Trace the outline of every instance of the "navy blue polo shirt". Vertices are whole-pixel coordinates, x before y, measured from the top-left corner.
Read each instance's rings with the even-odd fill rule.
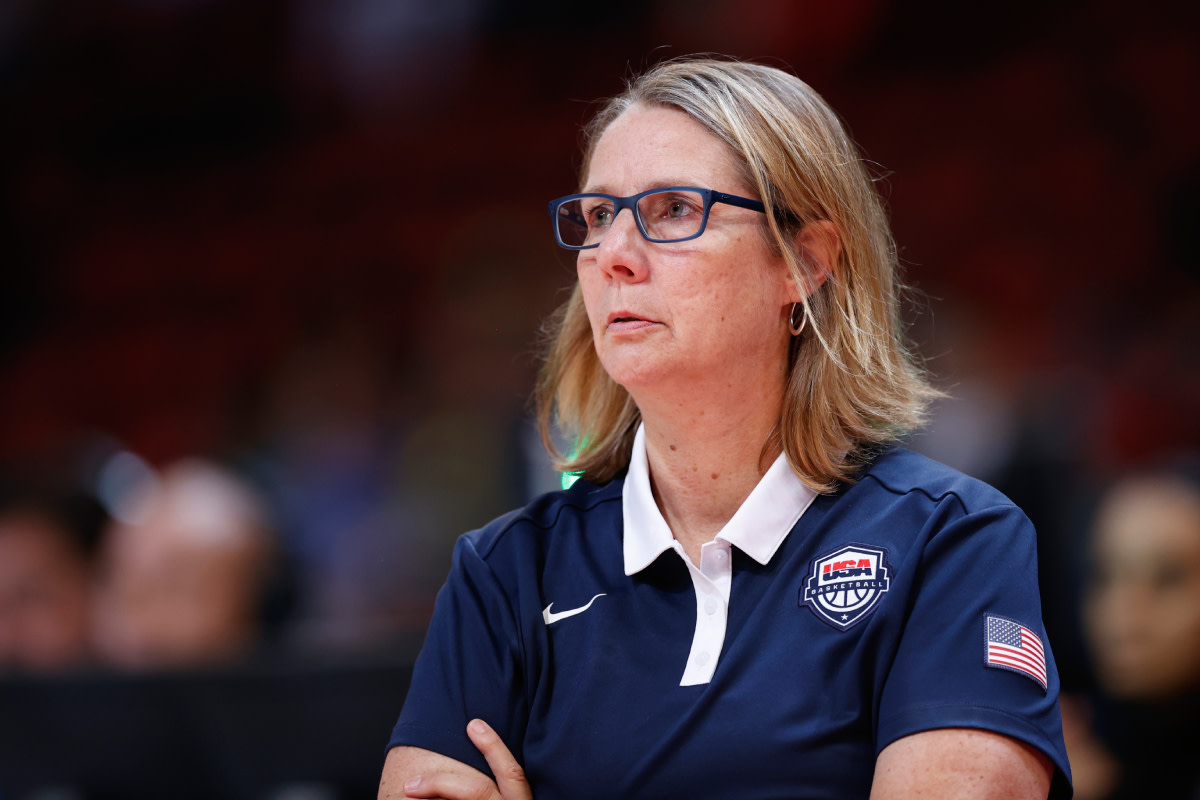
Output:
[[[471,718],[488,720],[524,767],[537,800],[625,797],[867,798],[877,754],[905,735],[946,726],[987,729],[1028,743],[1047,754],[1057,766],[1051,797],[1070,797],[1069,774],[1057,705],[1058,679],[1041,619],[1037,586],[1034,530],[1023,513],[993,488],[916,454],[895,447],[878,455],[858,481],[831,495],[813,495],[780,459],[694,565],[674,541],[651,497],[640,430],[628,473],[601,487],[582,480],[461,537],[390,744],[424,747],[490,772],[464,731]]]

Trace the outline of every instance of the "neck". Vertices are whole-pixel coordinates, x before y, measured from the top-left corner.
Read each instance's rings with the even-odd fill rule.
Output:
[[[743,389],[730,393],[729,402],[713,403],[711,394],[703,404],[674,403],[668,408],[639,404],[645,426],[645,438],[651,483],[656,502],[673,534],[695,563],[699,563],[700,546],[713,538],[727,523],[761,479],[778,454],[778,446],[764,453],[764,449],[778,421],[782,400],[782,386],[772,392],[754,393]],[[758,402],[747,402],[747,398],[756,398]]]

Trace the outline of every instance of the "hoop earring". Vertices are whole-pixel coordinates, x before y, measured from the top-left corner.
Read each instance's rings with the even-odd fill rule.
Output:
[[[807,323],[807,313],[805,307],[800,303],[794,303],[791,312],[789,320],[789,329],[792,336],[799,336],[804,329]],[[795,320],[797,308],[801,313],[801,320],[798,326]]]

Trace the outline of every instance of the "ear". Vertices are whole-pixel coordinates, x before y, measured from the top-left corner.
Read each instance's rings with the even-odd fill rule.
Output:
[[[795,292],[795,297],[789,297],[789,302],[798,302],[814,293],[836,271],[842,248],[841,235],[835,224],[827,220],[818,220],[806,224],[796,236],[797,252],[800,257],[800,264],[804,277],[803,285],[798,286],[792,281],[790,289]]]

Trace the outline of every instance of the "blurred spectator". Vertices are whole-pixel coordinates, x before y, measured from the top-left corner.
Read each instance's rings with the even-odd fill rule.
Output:
[[[224,469],[202,460],[183,460],[133,490],[121,504],[106,543],[97,609],[96,644],[102,656],[117,667],[139,669],[205,666],[229,662],[249,655],[261,641],[263,601],[275,567],[275,548],[265,507],[249,486]]]
[[[1068,741],[1080,800],[1092,798],[1195,798],[1200,787],[1200,765],[1194,756],[1200,751],[1200,582],[1200,468],[1192,463],[1126,477],[1105,493],[1093,524],[1091,545],[1093,566],[1084,600],[1084,624],[1100,695],[1092,711],[1078,703],[1063,714],[1074,718],[1066,724],[1076,741]],[[1089,712],[1095,739],[1086,730]]]
[[[291,645],[348,650],[384,646],[395,634],[423,628],[449,554],[448,545],[438,549],[428,506],[394,470],[394,453],[408,423],[412,392],[394,379],[388,354],[355,315],[341,315],[321,327],[270,374],[265,389],[261,446],[246,458],[278,515],[280,539],[296,572],[296,607],[285,632]]]
[[[89,603],[93,580],[96,547],[105,515],[97,502],[83,496],[11,489],[6,498],[0,498],[0,671],[45,672],[78,667],[90,662],[89,632],[90,624]]]

